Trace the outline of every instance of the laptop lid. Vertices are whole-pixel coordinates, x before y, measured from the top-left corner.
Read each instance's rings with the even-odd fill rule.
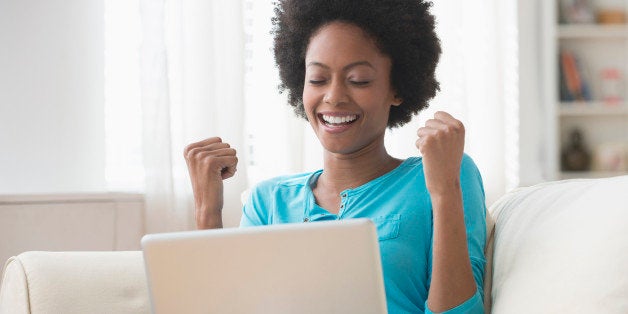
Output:
[[[386,304],[379,249],[375,227],[368,218],[337,221],[274,225],[270,226],[152,234],[143,237],[142,242],[152,308],[155,313],[386,313]]]

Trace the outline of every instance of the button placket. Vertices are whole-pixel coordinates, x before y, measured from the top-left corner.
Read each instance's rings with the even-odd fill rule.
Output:
[[[340,209],[338,215],[338,219],[342,218],[341,217],[341,216],[346,209],[347,206],[346,205],[348,197],[348,193],[346,192],[342,192],[340,196],[341,196],[341,200]]]

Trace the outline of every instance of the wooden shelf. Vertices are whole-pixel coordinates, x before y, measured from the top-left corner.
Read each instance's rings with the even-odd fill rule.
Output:
[[[601,102],[560,102],[559,113],[562,117],[571,116],[617,116],[628,115],[628,105],[625,103],[621,103],[612,105]]]
[[[624,24],[618,25],[582,24],[563,24],[558,26],[557,36],[561,39],[580,39],[589,38],[593,39],[598,38],[628,38],[628,26]]]

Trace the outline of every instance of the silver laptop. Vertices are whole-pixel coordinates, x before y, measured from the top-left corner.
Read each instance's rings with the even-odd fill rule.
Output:
[[[274,225],[270,226],[144,235],[142,242],[152,308],[154,313],[347,313],[386,313],[386,304],[378,242],[375,227],[369,219],[355,219],[340,221]]]

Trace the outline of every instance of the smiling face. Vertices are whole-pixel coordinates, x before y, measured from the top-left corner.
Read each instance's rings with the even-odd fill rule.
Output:
[[[395,93],[390,82],[391,60],[379,50],[374,41],[360,28],[354,25],[340,22],[333,22],[324,26],[313,35],[307,48],[305,60],[306,68],[303,95],[304,108],[309,121],[325,150],[329,152],[341,154],[352,154],[374,145],[383,145],[383,140],[388,121],[390,107],[401,103],[400,99],[395,98]]]

